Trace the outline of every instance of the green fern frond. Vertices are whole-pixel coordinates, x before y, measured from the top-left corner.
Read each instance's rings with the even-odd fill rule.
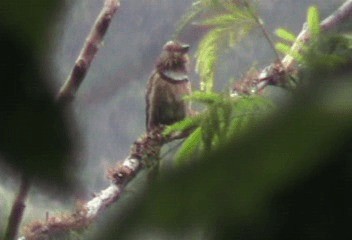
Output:
[[[312,6],[308,8],[307,19],[308,28],[312,36],[312,38],[318,37],[320,34],[320,15],[318,10],[317,7],[313,6]]]
[[[276,43],[275,48],[279,51],[284,54],[290,55],[291,51],[291,46],[284,43],[278,42],[280,43]]]
[[[216,64],[219,58],[220,50],[229,46],[233,47],[237,43],[245,37],[256,25],[256,21],[251,12],[246,8],[241,9],[234,6],[232,10],[234,10],[229,13],[219,15],[210,19],[205,20],[200,24],[213,27],[202,39],[195,54],[196,60],[196,72],[198,72],[200,76],[200,90],[206,92],[211,92],[213,89],[216,72]]]
[[[301,54],[296,51],[292,51],[290,46],[286,44],[280,42],[275,44],[275,48],[279,51],[284,54],[289,55],[294,58],[297,62],[302,62],[303,60],[303,58]]]
[[[220,0],[199,0],[198,3],[199,5],[200,3],[203,7],[210,8],[216,8],[220,6],[221,6]]]
[[[225,10],[229,11],[230,12],[234,12],[238,11],[240,6],[238,4],[231,0],[219,0],[219,2]]]
[[[191,160],[194,156],[197,150],[199,150],[200,144],[201,142],[202,130],[199,126],[198,128],[194,130],[190,136],[186,139],[181,147],[178,151],[175,156],[177,166],[178,165],[182,165],[187,162]]]
[[[315,74],[319,76],[327,76],[331,74],[343,71],[350,68],[352,61],[352,42],[350,38],[346,38],[343,34],[322,34],[314,41],[310,42],[309,47],[304,53],[304,69],[300,72],[300,76],[303,81],[307,75],[311,78],[311,74]]]
[[[228,42],[228,46],[232,48],[233,48],[247,36],[253,28],[254,26],[254,24],[246,24],[248,25],[243,25],[242,27],[237,29],[236,32],[229,32]]]
[[[233,111],[233,107],[230,101],[224,101],[218,109],[219,120],[220,120],[222,126],[221,128],[220,135],[222,136],[226,136],[226,129],[227,129],[230,122]]]
[[[185,118],[184,120],[177,122],[169,126],[167,126],[163,133],[164,136],[167,136],[173,133],[178,132],[182,132],[190,129],[199,125],[202,117],[201,115],[197,115],[197,116]]]
[[[192,24],[195,19],[201,15],[201,13],[211,10],[219,8],[220,4],[219,0],[197,0],[199,1],[195,1],[192,5],[181,18],[177,24],[176,29],[173,35],[172,39],[177,39],[178,36],[187,25]]]
[[[238,101],[236,104],[236,107],[239,108],[239,105],[244,104],[247,106],[248,105],[252,105],[260,109],[267,110],[271,109],[275,107],[272,101],[267,98],[261,96],[257,96],[253,95],[255,96],[250,96],[244,97],[243,96],[242,101]]]
[[[210,19],[205,20],[200,24],[203,25],[210,26],[214,26],[224,28],[229,27],[233,27],[236,25],[241,25],[247,23],[247,22],[252,23],[252,18],[250,14],[246,11],[242,10],[244,11],[237,11],[233,13],[228,14],[224,14],[219,16],[214,17]]]
[[[266,111],[270,110],[274,108],[274,105],[272,101],[268,99],[261,96],[257,96],[253,95],[254,96],[246,96],[239,99],[235,100],[233,104],[235,111],[236,116],[239,116],[244,115],[249,113],[253,114],[252,113],[256,114],[261,111]]]
[[[211,115],[209,120],[209,116],[203,120],[201,126],[202,130],[201,140],[202,138],[202,143],[204,144],[204,148],[208,151],[209,151],[212,149],[212,145],[214,134],[214,130],[212,127],[213,123],[210,121],[214,120]]]
[[[212,104],[216,102],[222,101],[222,96],[219,94],[212,92],[205,93],[207,92],[194,91],[190,96],[185,96],[184,99],[186,100],[190,100],[205,104],[210,105],[208,104]]]
[[[221,134],[221,130],[222,126],[221,118],[219,112],[220,109],[219,108],[220,106],[216,104],[211,108],[209,112],[209,116],[207,120],[208,126],[207,125],[208,129],[209,130],[211,131],[211,135],[210,135],[212,138],[217,137],[218,139]]]
[[[272,102],[264,97],[256,96],[247,96],[249,97],[244,97],[233,102],[233,117],[229,120],[232,121],[228,124],[228,128],[226,129],[227,135],[230,138],[235,135],[240,133],[247,128],[256,121],[262,118],[263,115],[273,110],[274,106]]]
[[[196,54],[196,70],[199,74],[201,79],[200,86],[200,90],[206,92],[210,92],[212,91],[215,79],[216,68],[216,64],[218,60],[221,42],[224,38],[227,32],[227,29],[215,29],[207,33],[205,37],[201,41],[198,47]]]
[[[231,124],[230,122],[229,126],[226,137],[228,138],[226,139],[230,139],[241,134],[242,133],[251,126],[251,122],[252,124],[255,120],[255,118],[251,115],[253,114],[247,113],[249,114],[244,114],[236,117],[232,119]]]
[[[310,6],[307,12],[307,22],[308,28],[311,34],[312,42],[318,41],[318,39],[320,35],[321,30],[320,23],[320,14],[316,6]],[[288,45],[280,42],[275,45],[275,48],[279,51],[284,54],[289,55],[294,58],[297,62],[302,63],[306,63],[305,57],[302,56],[308,51],[308,47],[304,46],[300,49],[300,52],[294,51],[291,50],[291,46]],[[293,43],[295,41],[296,37],[294,34],[285,29],[281,28],[280,28],[276,30],[276,35],[282,39],[289,42]]]
[[[229,138],[241,133],[259,119],[267,112],[272,109],[273,106],[271,102],[263,97],[257,96],[251,96],[234,99],[225,94],[209,93],[197,92],[192,98],[206,104],[207,108],[202,114],[197,115],[196,130],[188,137],[176,155],[177,162],[181,164],[191,160],[196,153],[203,153],[216,148],[227,142]],[[176,124],[192,126],[192,124],[187,122],[188,120]],[[167,129],[179,130],[174,125]]]
[[[278,28],[277,30],[276,28],[275,34],[279,37],[284,40],[292,43],[295,42],[296,38],[295,34],[283,28]]]

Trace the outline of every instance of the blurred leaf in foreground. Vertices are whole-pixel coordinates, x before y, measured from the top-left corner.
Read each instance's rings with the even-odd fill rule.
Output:
[[[1,11],[0,19],[4,20],[0,23],[0,44],[2,48],[2,56],[0,62],[1,79],[0,98],[0,152],[1,158],[16,169],[22,171],[25,175],[32,176],[41,181],[52,186],[68,187],[69,180],[75,171],[68,171],[69,156],[73,143],[69,137],[69,132],[62,109],[55,103],[46,86],[50,81],[41,74],[47,66],[40,65],[38,61],[38,50],[43,46],[38,46],[39,42],[31,40],[36,39],[48,39],[44,37],[46,30],[51,26],[43,22],[52,12],[53,8],[49,7],[56,2],[46,4],[48,8],[43,8],[44,1],[38,2],[30,1],[23,3],[16,1],[2,1],[0,7],[9,6],[8,11]],[[26,14],[16,17],[12,23],[8,16],[9,12],[22,9],[29,4],[33,7],[33,11],[25,10]],[[33,25],[39,28],[32,31]],[[28,21],[29,14],[32,18]]]

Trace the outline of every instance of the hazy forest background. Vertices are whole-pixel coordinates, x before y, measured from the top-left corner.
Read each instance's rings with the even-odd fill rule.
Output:
[[[2,0],[0,4],[0,36],[5,55],[1,61],[3,74],[1,81],[3,88],[0,92],[1,108],[0,130],[6,132],[0,139],[0,237],[5,230],[12,203],[20,184],[20,175],[17,169],[23,160],[13,160],[27,157],[31,150],[21,152],[21,146],[16,147],[16,137],[27,134],[32,141],[49,147],[51,154],[44,154],[37,158],[28,157],[28,161],[37,161],[36,166],[26,162],[21,168],[38,167],[30,173],[40,172],[31,189],[26,204],[22,226],[39,219],[44,219],[47,212],[52,216],[73,210],[77,200],[88,201],[94,193],[101,191],[110,184],[106,176],[107,169],[126,157],[133,142],[145,132],[145,105],[144,96],[146,83],[163,44],[172,38],[182,17],[192,5],[193,0],[137,0],[121,1],[121,6],[112,20],[102,46],[94,60],[85,79],[72,103],[61,115],[61,110],[48,110],[55,105],[50,102],[40,109],[32,107],[31,102],[22,105],[36,113],[42,110],[44,115],[21,115],[9,124],[6,115],[10,113],[12,100],[8,92],[12,85],[6,81],[16,76],[22,78],[23,89],[31,88],[28,82],[40,76],[48,86],[51,95],[55,96],[71,70],[89,31],[103,5],[103,0],[53,1],[49,5],[46,1],[28,2]],[[252,145],[241,143],[245,147],[238,157],[241,162],[218,167],[216,160],[202,168],[207,178],[202,178],[204,183],[193,187],[210,189],[178,198],[183,189],[192,188],[192,181],[177,182],[182,175],[173,175],[172,181],[179,183],[174,186],[167,179],[159,185],[175,190],[175,195],[153,190],[170,202],[174,201],[178,214],[172,211],[150,219],[145,216],[152,211],[149,205],[142,212],[132,214],[147,226],[150,231],[138,232],[131,239],[335,239],[347,232],[351,214],[350,199],[352,174],[351,161],[351,83],[347,85],[342,101],[348,103],[340,110],[338,101],[335,114],[303,116],[304,111],[295,106],[303,106],[307,103],[307,112],[312,108],[306,95],[312,94],[316,88],[308,86],[308,90],[300,95],[302,99],[294,103],[292,109],[284,109],[291,113],[296,111],[298,115],[291,117],[293,131],[273,131],[273,139],[265,135],[263,142],[257,141],[255,130],[250,134],[253,138]],[[275,61],[276,56],[258,28],[233,48],[225,48],[217,62],[216,91],[226,91],[252,68],[261,69]],[[276,28],[284,28],[298,34],[306,20],[308,6],[316,5],[323,20],[346,1],[338,0],[260,0],[257,5],[259,15],[275,43],[280,40],[273,35]],[[257,146],[266,158],[300,158],[289,154],[306,139],[299,134],[302,129],[316,126],[316,132],[331,125],[333,131],[325,135],[313,134],[307,135],[307,149],[299,150],[307,161],[317,158],[308,168],[303,164],[292,167],[289,179],[282,175],[283,186],[271,189],[257,189],[255,194],[249,190],[257,184],[245,180],[246,172],[231,172],[237,167],[249,170],[249,175],[255,179],[255,170],[266,167],[259,156],[245,156],[247,152],[256,152]],[[129,205],[130,199],[138,198],[138,178],[136,186],[128,188],[121,200],[106,211],[107,212],[90,231],[101,229],[106,225],[111,226],[106,215],[126,226],[133,221],[129,218],[124,222],[123,208]],[[193,89],[199,89],[200,77],[194,72],[195,64],[194,56],[199,43],[206,33],[204,29],[188,26],[179,34],[179,39],[191,45],[191,76]],[[268,87],[266,93],[278,107],[290,97],[296,100],[295,93],[276,87]],[[204,208],[209,209],[211,226],[195,219],[204,217],[202,213],[186,212],[187,199],[193,204],[193,199],[206,199],[204,203],[199,203],[200,212]],[[52,121],[56,127],[65,122],[66,126],[51,132],[36,134],[36,125],[46,125],[45,121]],[[238,187],[238,199],[236,210],[226,209],[234,206],[230,203],[232,186]],[[277,141],[278,152],[266,152],[261,143]],[[272,121],[277,121],[278,129],[284,129],[288,119],[281,115]],[[168,149],[175,150],[177,144],[171,144],[163,148],[169,162],[173,158]],[[68,167],[56,164],[53,156],[64,157]],[[315,138],[329,138],[323,145],[314,145]],[[22,58],[30,63],[25,67],[16,65]],[[105,233],[105,239],[117,239],[116,235]],[[225,179],[224,182],[209,181],[207,185],[208,178]],[[322,116],[328,117],[319,124],[314,124]],[[15,132],[13,142],[6,134]],[[57,130],[59,139],[49,137]],[[186,166],[186,175],[192,171],[192,166]],[[228,181],[234,173],[235,185]],[[61,174],[62,168],[69,177],[65,179]],[[271,200],[259,200],[268,194]],[[74,189],[69,187],[72,182],[78,183]],[[252,165],[244,160],[256,159]],[[165,177],[170,173],[166,170],[160,176]],[[116,211],[123,220],[116,220]],[[282,167],[278,160],[276,170]],[[147,200],[154,201],[151,193]],[[237,210],[240,215],[232,216]],[[214,206],[212,213],[208,206]],[[46,95],[38,90],[40,96]],[[323,86],[321,92],[327,91]],[[196,182],[201,181],[194,176]],[[26,101],[25,97],[18,100]]]

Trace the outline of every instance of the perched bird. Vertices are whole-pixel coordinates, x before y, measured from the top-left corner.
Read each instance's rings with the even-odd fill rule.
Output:
[[[147,131],[153,130],[155,127],[172,124],[183,119],[191,113],[191,108],[190,103],[183,100],[183,96],[191,94],[191,85],[187,74],[189,59],[187,53],[189,49],[189,45],[183,44],[173,41],[168,41],[163,47],[163,49],[156,63],[156,68],[149,79],[146,94],[146,125]]]

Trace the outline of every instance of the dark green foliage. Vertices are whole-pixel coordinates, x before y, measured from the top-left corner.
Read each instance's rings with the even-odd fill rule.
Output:
[[[352,60],[352,50],[351,46],[352,41],[348,36],[335,34],[333,35],[323,35],[318,38],[314,39],[312,43],[308,47],[303,56],[303,62],[306,67],[303,69],[320,69],[319,73],[325,72],[325,73],[330,75],[342,69],[350,67],[349,63],[350,64]]]
[[[167,133],[185,130],[185,129],[196,128],[195,130],[183,144],[176,155],[176,160],[178,163],[183,162],[190,161],[200,154],[204,154],[204,152],[208,152],[215,148],[215,149],[224,144],[230,139],[235,136],[238,135],[249,126],[262,117],[265,112],[272,108],[270,101],[258,96],[254,96],[237,98],[231,97],[225,94],[208,93],[200,92],[195,92],[186,98],[195,102],[201,103],[206,105],[206,110],[197,116],[192,118],[188,118],[167,128]]]
[[[193,159],[196,154],[204,149],[202,142],[202,129],[201,127],[197,127],[183,143],[182,147],[179,149],[175,156],[175,161],[177,165],[181,165],[186,163]]]
[[[69,156],[73,144],[70,139],[63,111],[54,101],[46,85],[51,81],[45,78],[42,70],[46,68],[36,60],[42,47],[39,41],[45,39],[45,31],[49,25],[45,19],[51,14],[56,1],[20,1],[5,1],[0,2],[1,17],[0,30],[0,44],[3,48],[0,63],[1,75],[0,100],[1,104],[0,131],[0,149],[1,161],[5,161],[16,169],[47,184],[54,186],[69,187],[69,179],[73,177],[73,171],[67,171]],[[17,11],[26,8],[32,11]]]
[[[54,20],[53,16],[54,16],[60,12],[60,5],[61,1],[33,0],[21,1],[23,0],[2,0],[0,3],[0,16],[2,24],[13,34],[15,34],[18,41],[20,41],[28,47],[35,51],[37,51],[48,45],[47,44],[47,38],[43,37],[43,34],[50,30],[50,21]]]

